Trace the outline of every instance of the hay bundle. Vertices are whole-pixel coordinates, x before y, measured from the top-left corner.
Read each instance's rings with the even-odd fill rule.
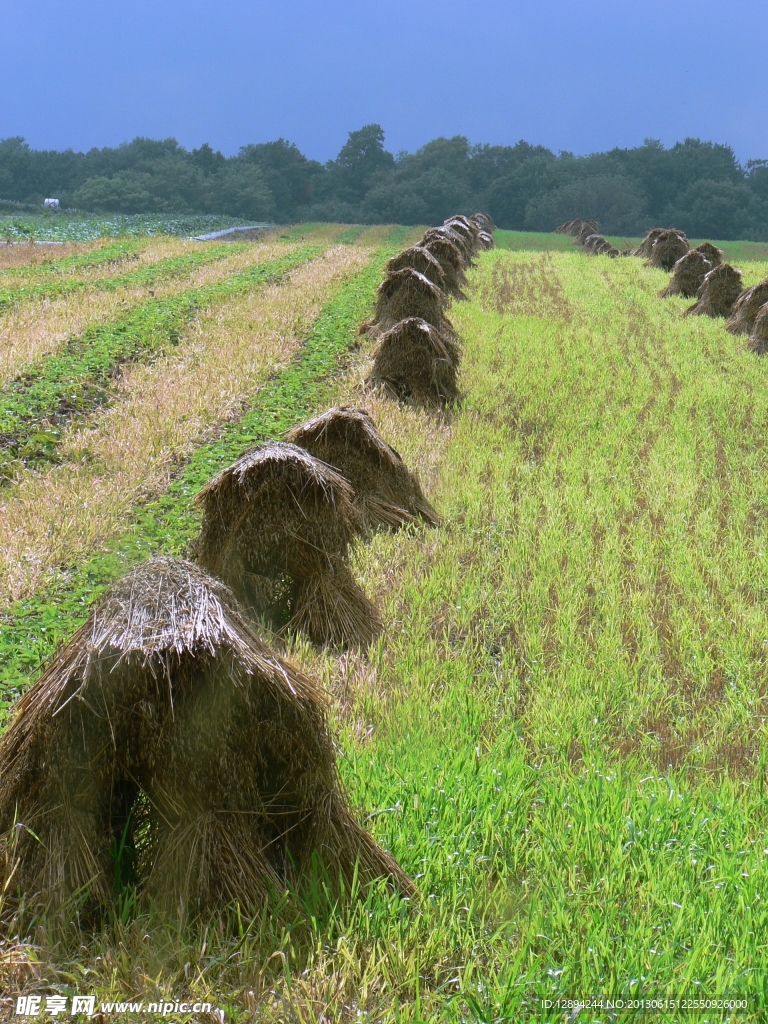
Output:
[[[733,335],[750,334],[760,311],[762,307],[768,300],[768,278],[739,294],[735,302],[729,319],[726,328]]]
[[[686,252],[687,250],[687,236],[681,230],[673,228],[668,229],[664,228],[655,228],[650,230],[637,248],[630,253],[634,255],[643,257],[650,259],[654,243],[661,237],[670,232],[676,235],[686,243]],[[680,253],[681,257],[684,254]]]
[[[442,406],[455,402],[458,398],[456,366],[439,331],[423,319],[412,317],[398,322],[382,336],[376,352],[370,382],[382,387],[396,398],[425,406]]]
[[[660,293],[660,297],[666,297],[677,295],[690,298],[697,295],[706,274],[713,266],[703,253],[696,249],[691,249],[674,264],[672,280]]]
[[[566,222],[556,229],[556,233],[560,233],[566,235],[574,237],[578,235],[584,225],[584,221],[578,218],[571,221]]]
[[[196,910],[212,910],[234,901],[244,908],[258,909],[286,885],[298,886],[318,857],[334,886],[342,876],[348,885],[357,869],[363,883],[383,876],[404,893],[413,893],[413,886],[396,863],[357,823],[350,811],[337,774],[334,745],[328,728],[324,695],[314,683],[259,642],[230,597],[221,600],[222,616],[239,643],[213,666],[193,664],[196,674],[166,731],[164,753],[147,781],[147,796],[152,809],[154,854],[149,879],[150,892],[172,905],[180,901]],[[208,578],[210,587],[225,588]]]
[[[139,823],[135,813],[140,790],[164,756],[164,739],[168,720],[193,675],[192,663],[201,664],[223,647],[235,658],[242,653],[238,630],[222,619],[222,585],[208,586],[205,574],[192,565],[176,570],[176,563],[160,560],[133,572],[117,585],[19,703],[14,721],[0,745],[0,832],[9,855],[0,859],[16,867],[11,884],[25,894],[27,906],[57,909],[76,901],[89,913],[108,903],[115,895],[128,860],[115,862],[115,851],[122,844],[131,851]],[[22,825],[10,832],[16,818]]]
[[[311,681],[271,653],[255,636],[227,588],[191,563],[161,557],[136,568],[117,584],[19,704],[15,719],[0,744],[0,827],[14,870],[7,892],[23,892],[27,910],[68,909],[76,901],[81,914],[107,905],[127,881],[148,887],[153,897],[171,905],[214,910],[233,900],[253,910],[305,870],[312,854],[318,854],[335,874],[350,877],[358,857],[365,877],[384,876],[405,892],[412,887],[397,865],[352,819],[339,783],[322,694]]]
[[[599,255],[605,255],[611,258],[618,258],[621,254],[620,250],[606,239],[603,240],[599,247],[596,247],[592,254]]]
[[[768,302],[765,302],[760,308],[756,317],[748,340],[747,347],[752,351],[759,355],[765,355],[768,350]]]
[[[458,228],[469,233],[469,237],[474,238],[479,230],[478,226],[468,217],[464,215],[458,214],[446,219],[443,223],[444,226],[451,228]]]
[[[598,223],[593,220],[588,220],[586,221],[582,221],[581,226],[575,236],[574,235],[575,244],[579,245],[583,245],[589,236],[593,235],[598,233]]]
[[[650,254],[646,262],[647,266],[660,268],[666,271],[670,271],[678,260],[687,253],[690,248],[686,238],[674,230],[660,232],[653,242],[650,248]]]
[[[492,235],[496,228],[496,226],[493,220],[489,214],[484,212],[476,212],[469,218],[481,231],[485,231]]]
[[[422,246],[413,246],[404,250],[386,262],[386,272],[390,274],[408,268],[414,269],[426,277],[437,287],[444,291],[445,277],[440,261],[427,249]]]
[[[431,525],[438,525],[440,518],[424,496],[416,476],[408,470],[397,452],[383,440],[369,414],[362,409],[350,407],[332,409],[313,419],[292,429],[286,436],[286,440],[306,450],[316,458],[332,466],[350,482],[354,489],[354,503],[367,529],[396,529],[404,524],[422,519]]]
[[[449,231],[452,237],[459,241],[461,250],[468,267],[473,264],[477,249],[475,235],[460,222],[458,223],[452,222],[443,226],[445,230]]]
[[[453,231],[462,235],[466,240],[472,254],[475,254],[477,247],[477,237],[479,233],[479,229],[476,224],[468,218],[461,215],[457,215],[448,219],[444,222],[444,226]]]
[[[87,919],[114,896],[114,869],[111,853],[116,839],[124,832],[136,788],[117,770],[118,754],[108,724],[122,715],[122,707],[148,699],[150,708],[157,703],[157,694],[134,687],[121,694],[118,679],[108,678],[106,687],[91,685],[87,703],[82,698],[91,679],[90,631],[87,624],[18,703],[15,718],[0,742],[0,888],[14,907],[21,901],[32,914],[47,909],[55,911],[78,904]]]
[[[597,254],[605,247],[610,245],[604,237],[596,233],[594,233],[585,239],[583,246],[585,253],[592,254]]]
[[[492,234],[484,230],[481,230],[478,235],[478,247],[487,251],[495,247],[495,241]]]
[[[467,244],[467,240],[461,233],[444,226],[434,228],[429,228],[424,234],[420,244],[432,250],[431,242],[440,239],[446,239],[454,244],[460,254],[462,263],[462,267],[467,268],[471,263],[473,254],[471,246]]]
[[[721,265],[724,254],[723,250],[714,245],[713,243],[706,241],[694,248],[694,251],[699,252],[707,258],[713,267]]]
[[[726,317],[730,315],[733,305],[742,289],[742,280],[740,271],[728,264],[722,264],[707,272],[698,293],[698,300],[685,313],[685,315],[706,315],[712,317]]]
[[[634,255],[649,258],[652,246],[655,240],[667,229],[661,228],[654,228],[649,231],[636,249],[632,251]]]
[[[459,248],[447,237],[438,237],[424,242],[422,247],[426,249],[439,261],[444,275],[444,283],[443,290],[454,299],[465,299],[466,295],[461,288],[468,283],[464,271],[465,264]]]
[[[387,274],[377,291],[377,300],[373,321],[362,329],[375,334],[383,333],[403,319],[415,317],[427,321],[455,346],[455,331],[444,313],[448,300],[447,295],[424,275],[413,269],[407,268]]]
[[[619,256],[620,252],[615,246],[602,236],[598,234],[593,234],[586,239],[583,247],[586,254],[595,255],[607,255],[612,258]]]
[[[203,511],[202,531],[193,548],[194,558],[209,571],[223,579],[251,612],[273,626],[302,631],[315,643],[343,646],[367,646],[381,629],[379,614],[353,578],[348,563],[349,546],[363,527],[352,503],[352,486],[336,471],[294,444],[269,442],[250,452],[212,479],[195,499]]]

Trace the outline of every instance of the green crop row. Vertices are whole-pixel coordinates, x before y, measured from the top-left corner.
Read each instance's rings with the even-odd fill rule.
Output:
[[[352,244],[366,229],[366,225],[357,225],[340,234],[336,242],[339,244]]]
[[[294,361],[259,392],[252,407],[239,419],[225,425],[218,439],[197,449],[162,498],[140,507],[130,527],[107,549],[53,582],[50,587],[9,609],[0,624],[0,662],[4,667],[0,693],[0,713],[10,706],[43,660],[85,620],[91,602],[135,563],[156,553],[182,554],[198,528],[198,518],[191,499],[209,478],[258,442],[281,436],[294,422],[313,413],[331,391],[334,378],[342,371],[344,358],[356,341],[358,324],[369,312],[374,292],[389,252],[379,253],[365,269],[342,288],[322,310]],[[306,248],[291,259],[307,258]]]
[[[61,430],[70,420],[111,402],[115,372],[124,362],[156,356],[176,344],[184,327],[195,313],[216,300],[234,295],[279,277],[322,251],[321,247],[303,247],[284,257],[251,267],[221,282],[196,288],[175,296],[144,301],[110,323],[89,328],[81,335],[71,339],[62,351],[45,359],[34,369],[17,378],[0,391],[0,473],[10,476],[20,461],[28,465],[56,462]]]
[[[118,276],[104,278],[96,281],[84,279],[60,280],[47,280],[11,289],[0,289],[0,312],[21,302],[33,299],[58,297],[84,290],[107,292],[122,288],[151,286],[189,274],[211,263],[224,259],[245,248],[245,245],[220,244],[201,251],[197,251],[159,261]]]
[[[74,271],[85,270],[110,264],[116,265],[131,260],[137,259],[146,246],[146,239],[130,239],[110,243],[88,252],[66,256],[53,260],[46,260],[41,263],[25,264],[5,269],[0,274],[0,278],[22,276],[31,278],[70,273]]]

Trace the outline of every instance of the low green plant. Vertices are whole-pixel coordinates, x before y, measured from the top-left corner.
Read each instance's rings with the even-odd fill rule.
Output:
[[[218,215],[184,215],[174,216],[145,214],[123,215],[118,214],[106,215],[92,214],[79,211],[34,212],[30,210],[22,217],[12,214],[0,214],[0,234],[9,241],[49,240],[68,241],[88,241],[104,237],[113,238],[166,235],[183,236],[194,236],[247,224],[240,218]]]
[[[11,477],[18,463],[37,465],[56,460],[61,431],[72,420],[110,402],[114,393],[114,380],[122,363],[153,358],[177,343],[182,331],[197,311],[223,299],[276,279],[323,251],[318,247],[303,247],[277,259],[252,266],[223,281],[193,289],[171,297],[144,300],[110,323],[89,328],[81,335],[71,339],[61,351],[47,357],[0,390],[0,433],[4,442],[0,451],[0,473]],[[163,273],[180,272],[178,263],[189,269],[189,256],[208,256],[195,253],[171,261]],[[153,267],[134,272],[136,276]]]
[[[29,278],[68,274],[110,264],[117,265],[132,260],[137,259],[147,244],[144,239],[127,239],[108,243],[88,252],[75,254],[53,259],[45,259],[41,262],[20,265],[0,270],[0,281],[19,276]]]
[[[82,291],[110,292],[121,288],[148,287],[188,275],[201,268],[232,256],[238,251],[242,251],[248,246],[222,243],[143,266],[123,274],[94,280],[83,278],[65,278],[44,279],[36,283],[24,285],[16,288],[0,289],[0,312],[11,308],[21,302],[33,299],[54,298]],[[45,274],[47,278],[53,275]]]

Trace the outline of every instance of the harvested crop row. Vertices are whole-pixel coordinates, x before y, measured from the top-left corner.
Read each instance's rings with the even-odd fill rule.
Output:
[[[91,330],[71,341],[62,352],[44,361],[37,373],[31,372],[13,382],[0,393],[0,453],[5,456],[6,473],[18,471],[19,463],[36,465],[58,460],[58,443],[62,430],[68,422],[110,402],[114,396],[115,380],[123,364],[129,361],[153,359],[174,346],[191,318],[203,308],[283,275],[300,263],[318,254],[317,248],[306,247],[282,258],[253,266],[220,283],[193,289],[171,298],[147,300],[118,321]]]
[[[393,247],[406,244],[405,239],[418,238],[420,234],[420,229],[391,225],[378,225],[370,227],[363,226],[359,230],[355,228],[355,236],[350,243],[352,244],[377,248],[383,246]]]
[[[29,284],[0,290],[0,313],[24,302],[35,300],[53,299],[87,289],[94,292],[111,291],[123,288],[142,287],[148,288],[189,274],[212,263],[229,258],[239,252],[247,251],[251,246],[220,244],[192,251],[185,251],[154,262],[145,262],[142,266],[119,275],[114,275],[111,267],[99,267],[100,273],[83,276],[68,275],[61,277],[51,275],[52,279],[38,280]]]
[[[30,262],[0,270],[0,281],[6,289],[21,284],[28,285],[58,276],[69,276],[110,269],[124,263],[139,260],[147,246],[147,239],[131,239],[112,242],[94,248],[87,252],[63,255],[56,259],[57,250],[41,259],[39,252],[30,258]]]
[[[242,248],[209,264],[190,268],[186,276],[178,274],[159,284],[119,288],[108,291],[80,291],[58,299],[33,301],[9,312],[0,318],[0,386],[41,358],[55,351],[68,339],[81,334],[90,328],[125,315],[132,307],[151,298],[158,299],[179,294],[184,291],[220,282],[254,265],[290,254],[297,246],[280,244]]]
[[[23,274],[27,269],[35,267],[38,263],[53,262],[69,258],[73,256],[87,256],[105,243],[103,241],[99,243],[89,242],[71,242],[39,245],[35,243],[18,242],[7,244],[0,244],[0,273],[8,271],[17,271]],[[105,244],[111,244],[110,240]]]
[[[196,531],[199,516],[191,509],[191,497],[217,471],[254,444],[286,429],[300,416],[314,412],[338,359],[354,341],[357,324],[370,306],[370,298],[384,260],[358,248],[343,247],[294,272],[283,286],[270,286],[252,300],[245,298],[197,325],[194,333],[174,352],[174,358],[161,360],[155,367],[137,367],[123,380],[124,403],[103,415],[90,431],[71,435],[66,450],[73,460],[38,478],[30,477],[9,492],[1,538],[5,604],[16,595],[40,591],[12,609],[0,634],[8,684],[17,683],[82,621],[86,604],[129,565],[154,552],[180,553]],[[131,507],[163,491],[177,464],[192,453],[188,466],[160,500],[132,513]],[[266,376],[294,355],[296,360],[269,385],[263,386]],[[221,438],[197,448],[207,429],[221,430]],[[76,461],[86,445],[91,464]],[[253,411],[225,423],[251,404]],[[314,317],[316,321],[304,345],[302,339]]]

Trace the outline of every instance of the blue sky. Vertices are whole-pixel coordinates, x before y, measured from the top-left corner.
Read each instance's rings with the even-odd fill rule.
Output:
[[[465,134],[473,142],[513,144],[519,139],[581,154],[618,146],[637,146],[649,135],[669,145],[689,135],[732,145],[740,159],[768,157],[768,3],[764,0],[463,0],[333,0],[31,0],[0,0],[0,138],[22,134],[34,147],[79,149],[116,144],[136,136],[174,137],[190,148],[207,141],[229,155],[246,143],[287,137],[310,156],[323,161],[335,156],[350,130],[375,121],[383,125],[391,151],[412,150],[439,135]]]

